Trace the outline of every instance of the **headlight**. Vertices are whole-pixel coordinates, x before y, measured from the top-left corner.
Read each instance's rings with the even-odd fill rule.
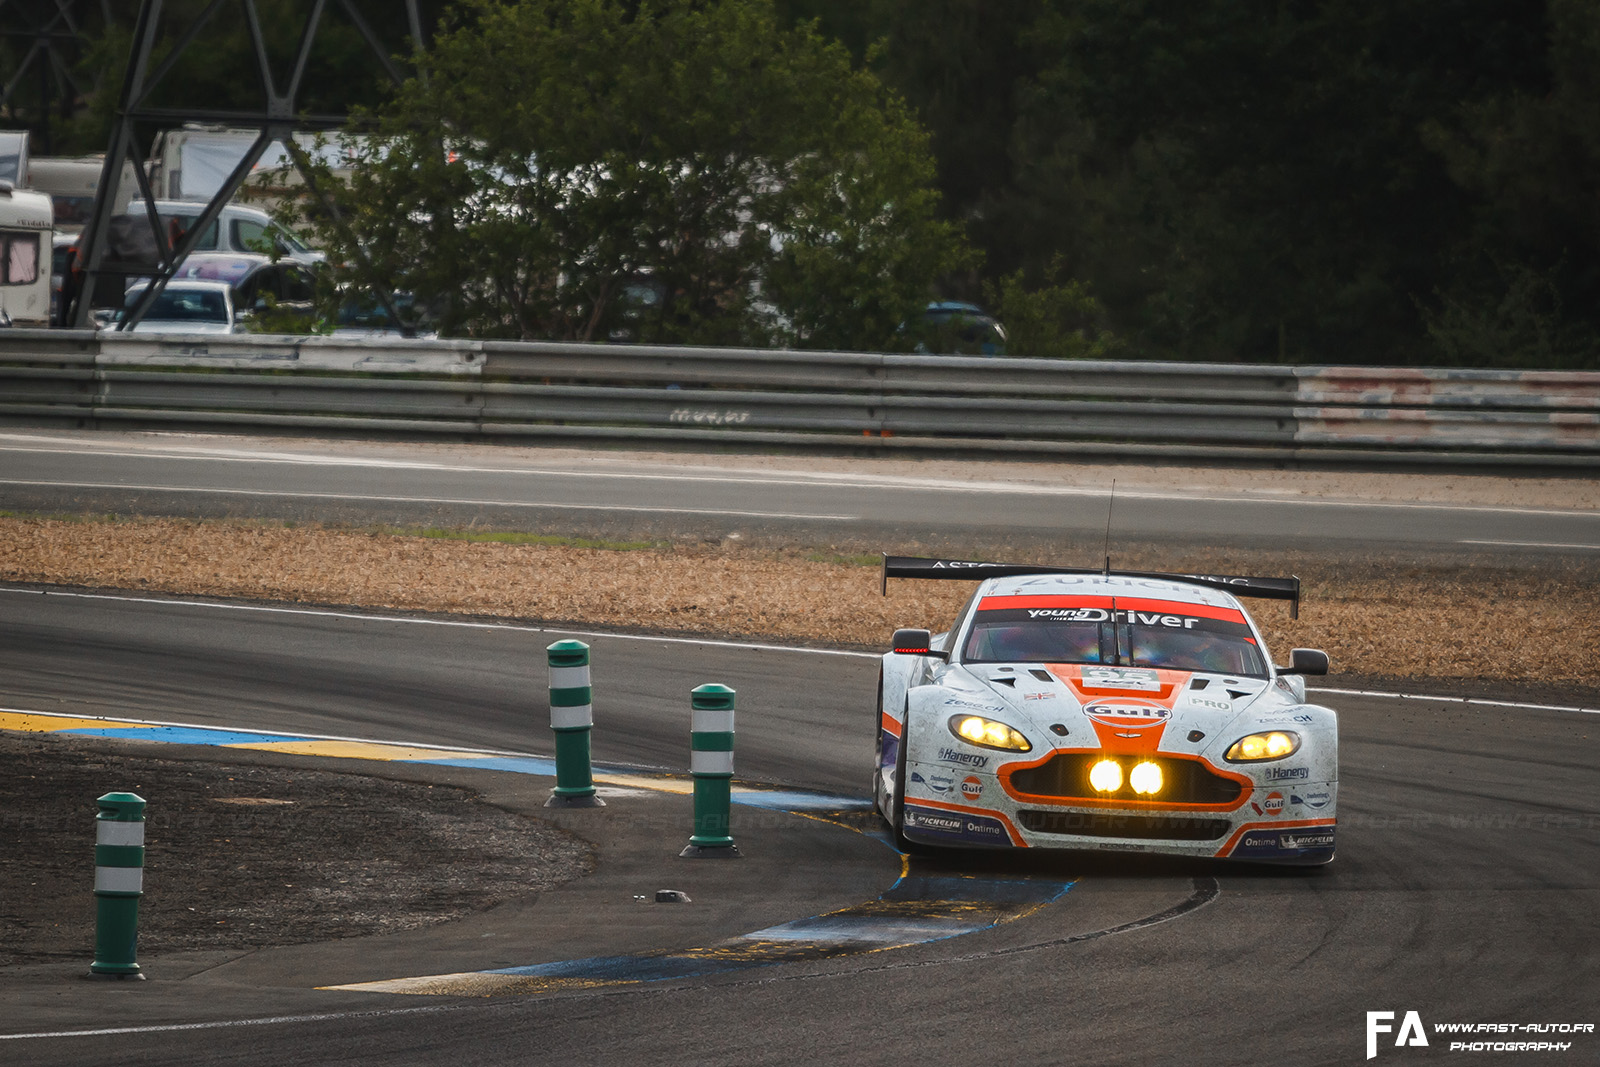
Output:
[[[1225,759],[1230,762],[1249,762],[1281,759],[1297,752],[1301,742],[1299,734],[1289,731],[1272,731],[1249,735],[1235,742],[1226,753]]]
[[[1031,750],[1031,743],[1017,730],[1001,722],[974,715],[956,715],[949,720],[949,729],[960,739],[974,745],[1003,750],[1025,752]]]
[[[1101,760],[1093,765],[1090,770],[1089,777],[1091,786],[1097,791],[1107,793],[1114,792],[1121,788],[1123,781],[1122,769],[1119,764],[1111,760]]]
[[[1163,783],[1163,776],[1160,766],[1151,762],[1141,762],[1132,769],[1129,775],[1129,785],[1138,795],[1153,796],[1161,791]]]

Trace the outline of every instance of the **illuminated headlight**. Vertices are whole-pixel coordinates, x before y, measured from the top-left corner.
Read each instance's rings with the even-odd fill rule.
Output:
[[[1119,764],[1111,760],[1101,760],[1091,767],[1089,775],[1090,784],[1096,791],[1108,793],[1114,792],[1121,788],[1123,781],[1123,773]]]
[[[1132,769],[1129,775],[1129,783],[1134,792],[1141,795],[1152,796],[1160,792],[1163,785],[1162,769],[1156,764],[1151,762],[1141,762]]]
[[[956,736],[973,745],[1011,751],[1028,752],[1032,744],[1017,730],[1001,722],[974,715],[956,715],[949,720],[949,728]]]
[[[1297,751],[1301,742],[1299,735],[1291,731],[1272,731],[1249,735],[1235,742],[1227,751],[1225,759],[1230,762],[1249,762],[1281,759]]]

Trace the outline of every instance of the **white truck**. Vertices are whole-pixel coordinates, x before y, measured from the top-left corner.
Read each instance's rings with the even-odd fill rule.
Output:
[[[16,188],[10,180],[0,180],[0,325],[43,328],[49,325],[51,297],[47,254],[50,248],[53,220],[51,198],[46,195]]]
[[[163,131],[154,146],[149,171],[152,187],[160,199],[207,201],[214,196],[257,138],[256,130],[187,124],[180,129]],[[255,183],[254,176],[270,173],[283,165],[290,158],[282,143],[274,141],[266,149],[242,191],[248,199],[274,200],[290,193],[291,188],[301,184],[298,174],[291,171],[282,187],[264,188]],[[314,134],[295,134],[295,143],[307,154],[339,170],[348,162],[352,142],[347,135],[335,135],[319,149]]]
[[[79,233],[91,218],[103,167],[103,156],[90,155],[79,157],[33,157],[29,163],[26,185],[35,191],[49,195],[53,200],[56,230],[61,234]],[[112,210],[114,214],[126,213],[129,201],[138,193],[132,161],[126,161],[123,165]]]

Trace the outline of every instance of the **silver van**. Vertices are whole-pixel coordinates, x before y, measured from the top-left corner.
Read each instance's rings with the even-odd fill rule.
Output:
[[[260,209],[231,203],[224,206],[218,218],[212,222],[193,251],[268,254],[310,266],[325,261],[325,254],[311,249]],[[155,200],[155,211],[168,231],[164,235],[171,246],[195,223],[205,207],[203,203],[179,200]],[[145,216],[145,200],[133,200],[128,204],[127,213],[137,218]]]

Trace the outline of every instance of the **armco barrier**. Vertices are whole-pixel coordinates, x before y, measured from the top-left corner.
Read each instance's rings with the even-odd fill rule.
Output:
[[[0,421],[29,424],[426,434],[474,438],[619,441],[1050,455],[1104,454],[1281,459],[1592,465],[1600,454],[1600,373],[1146,363],[503,342],[356,340],[314,337],[117,335],[78,331],[0,330]]]

